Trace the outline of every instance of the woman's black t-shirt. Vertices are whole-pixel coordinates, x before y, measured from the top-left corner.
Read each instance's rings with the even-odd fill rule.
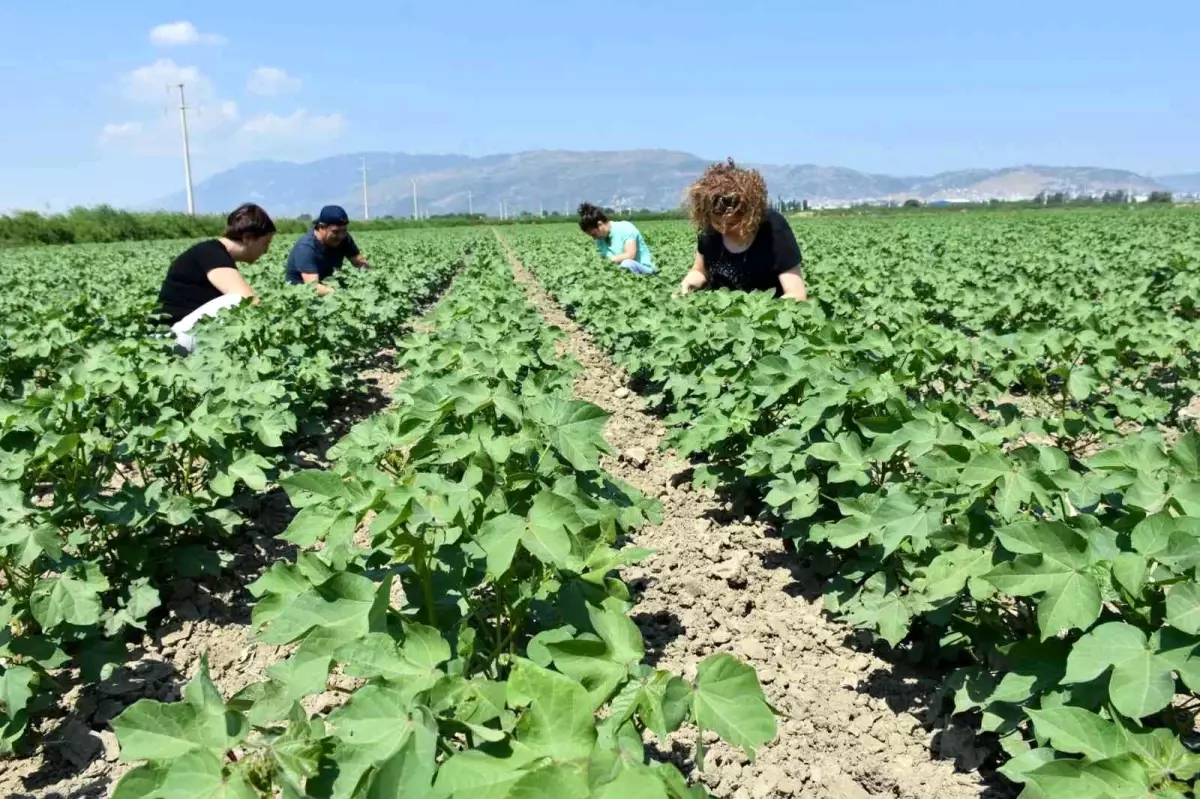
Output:
[[[174,324],[206,303],[221,296],[221,292],[208,279],[208,272],[220,268],[237,268],[235,261],[219,240],[213,239],[196,244],[178,256],[170,266],[160,292],[159,299],[164,317],[169,324]]]
[[[802,265],[802,254],[793,232],[784,216],[771,209],[764,218],[750,247],[742,253],[732,253],[725,247],[722,234],[710,228],[698,233],[696,250],[703,256],[709,288],[743,291],[774,291],[777,296],[783,293],[777,276]]]

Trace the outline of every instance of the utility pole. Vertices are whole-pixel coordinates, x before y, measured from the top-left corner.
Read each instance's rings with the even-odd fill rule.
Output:
[[[412,179],[413,209],[413,220],[419,220],[417,193],[417,184],[415,179]]]
[[[468,215],[473,217],[473,196],[472,191],[468,190]]]
[[[190,157],[190,148],[187,123],[187,108],[184,96],[184,84],[177,84],[180,98],[180,110],[182,134],[185,183],[187,206],[187,212],[189,216],[194,216],[195,212]]]
[[[369,200],[367,170],[365,159],[363,157],[361,166],[362,178],[362,186],[364,213],[364,221],[369,221]]]

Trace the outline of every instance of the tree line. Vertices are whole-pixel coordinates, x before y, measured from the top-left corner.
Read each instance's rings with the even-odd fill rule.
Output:
[[[190,215],[168,212],[131,212],[102,205],[95,207],[78,207],[61,214],[48,214],[26,211],[0,216],[0,247],[126,242],[171,239],[196,239],[219,236],[226,220],[223,215]],[[425,227],[550,222],[561,222],[575,218],[557,212],[541,215],[523,211],[513,218],[503,221],[480,214],[453,214],[424,217],[418,220],[386,216],[368,221],[353,221],[353,230],[391,230],[412,227]],[[642,209],[612,212],[615,218],[642,220],[678,218],[685,214],[678,210],[665,212]],[[302,215],[296,218],[273,218],[280,234],[301,234],[312,224],[312,216]]]
[[[141,241],[171,239],[197,239],[221,235],[225,220],[223,215],[190,215],[170,212],[131,212],[103,205],[89,208],[78,207],[61,214],[45,214],[29,211],[0,216],[0,247]],[[915,199],[906,200],[900,207],[890,209],[884,206],[857,205],[847,209],[821,209],[819,213],[837,215],[849,212],[873,213],[904,209],[953,210],[993,208],[1104,206],[1127,204],[1130,197],[1123,191],[1112,191],[1098,197],[1071,197],[1062,193],[1040,194],[1035,199],[1015,202],[994,200],[988,202],[940,206],[926,205]],[[556,211],[543,214],[523,211],[503,221],[483,214],[452,214],[428,216],[417,220],[386,215],[369,221],[353,221],[354,230],[390,230],[413,227],[547,223],[574,221],[574,216]],[[687,218],[686,209],[659,210],[605,208],[612,218],[645,221]],[[274,220],[280,233],[299,235],[311,225],[312,216],[302,215],[296,218],[278,218]],[[808,201],[775,199],[771,204],[783,213],[791,213],[811,210]],[[1153,204],[1169,204],[1173,200],[1169,192],[1153,192],[1146,201]]]

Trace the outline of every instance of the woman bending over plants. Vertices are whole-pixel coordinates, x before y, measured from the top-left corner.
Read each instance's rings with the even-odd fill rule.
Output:
[[[626,221],[612,222],[602,209],[590,203],[582,203],[578,209],[580,229],[593,239],[598,253],[608,261],[635,274],[648,275],[655,273],[653,256],[641,233],[633,223]]]
[[[747,291],[774,291],[776,296],[805,301],[807,296],[802,267],[802,255],[794,234],[783,215],[769,207],[765,181],[757,171],[737,167],[733,159],[709,167],[689,190],[691,220],[698,230],[695,262],[681,283],[681,293],[686,294],[701,288]]]
[[[246,299],[257,301],[257,295],[238,270],[238,263],[253,263],[266,254],[276,231],[275,225],[265,210],[255,204],[244,204],[229,214],[222,237],[196,244],[178,256],[168,269],[159,296],[162,315],[176,335],[177,345],[190,352],[194,349],[195,341],[188,333],[200,319],[211,316]]]

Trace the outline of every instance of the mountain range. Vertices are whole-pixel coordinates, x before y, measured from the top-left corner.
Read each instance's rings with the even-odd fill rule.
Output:
[[[663,209],[680,206],[686,188],[711,161],[688,153],[664,150],[593,151],[542,150],[480,157],[372,152],[335,156],[303,164],[264,160],[243,163],[198,183],[194,191],[198,213],[223,213],[243,202],[257,202],[281,218],[316,213],[323,204],[342,204],[353,217],[362,218],[361,164],[367,164],[371,216],[412,216],[414,181],[420,213],[434,215],[470,211],[498,215],[502,204],[511,216],[521,212],[571,211],[583,200],[611,207]],[[898,177],[829,166],[749,164],[762,172],[773,198],[809,200],[814,206],[914,198],[924,201],[1032,198],[1042,191],[1092,195],[1118,189],[1145,195],[1152,191],[1200,192],[1200,173],[1151,178],[1120,169],[1026,165],[999,169],[970,169],[925,176]],[[144,210],[182,210],[187,205],[181,192],[144,205]]]

